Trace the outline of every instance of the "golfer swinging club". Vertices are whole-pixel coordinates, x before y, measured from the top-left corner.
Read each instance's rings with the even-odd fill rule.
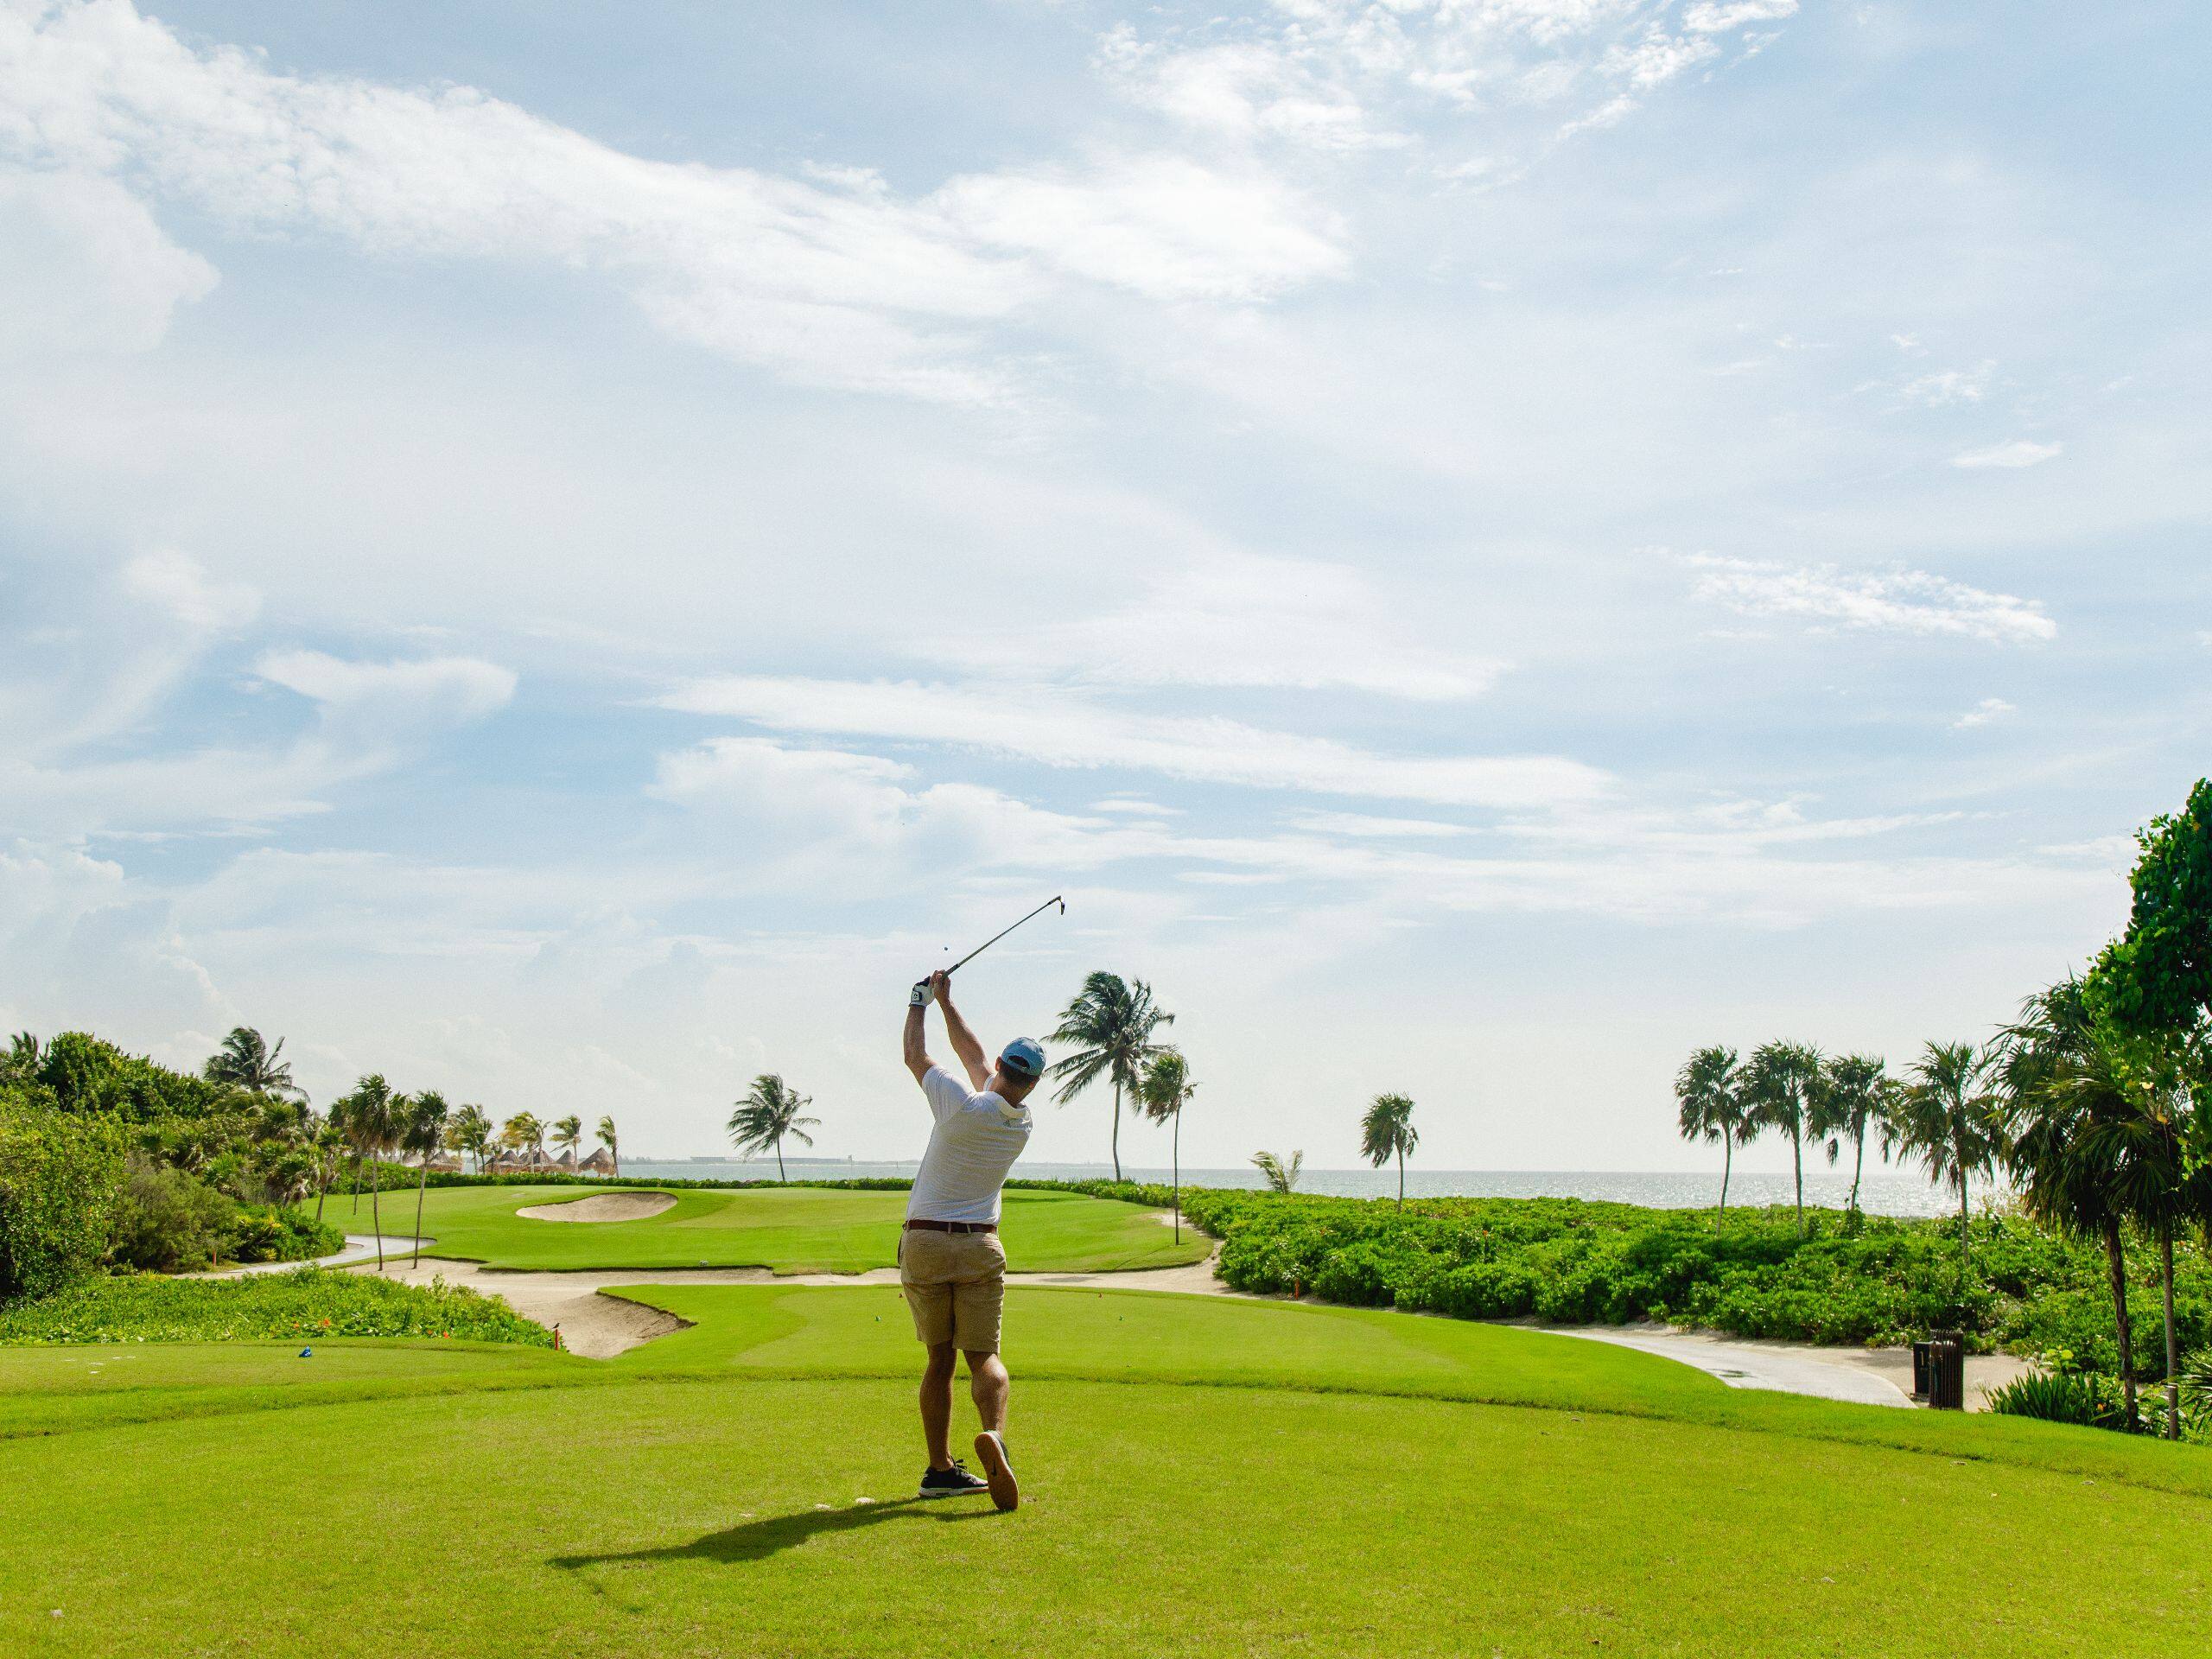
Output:
[[[1042,1048],[1025,1037],[1006,1046],[994,1068],[987,1069],[984,1050],[951,1001],[950,973],[939,970],[912,989],[904,1028],[902,1056],[928,1100],[935,1124],[912,1186],[899,1249],[901,1286],[928,1356],[918,1396],[929,1463],[918,1492],[923,1499],[987,1491],[1001,1511],[1017,1507],[1020,1491],[1002,1440],[1011,1379],[999,1355],[1006,1256],[996,1234],[1002,1183],[1032,1134],[1033,1117],[1023,1103],[1046,1069]],[[973,1448],[988,1478],[980,1478],[949,1453],[956,1351],[965,1355],[982,1427]],[[932,999],[942,1007],[950,1041],[969,1084],[932,1062],[923,1040],[925,1007]]]

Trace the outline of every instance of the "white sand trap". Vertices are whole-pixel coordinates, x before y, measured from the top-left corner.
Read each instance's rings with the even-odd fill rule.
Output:
[[[568,1223],[608,1223],[641,1220],[658,1216],[675,1205],[675,1196],[666,1193],[627,1192],[606,1194],[522,1208],[516,1212],[519,1217],[541,1221]]]

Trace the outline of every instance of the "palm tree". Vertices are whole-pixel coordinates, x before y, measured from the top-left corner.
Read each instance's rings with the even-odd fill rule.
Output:
[[[218,1052],[207,1061],[202,1074],[209,1081],[229,1084],[258,1096],[308,1100],[307,1093],[294,1083],[289,1065],[281,1059],[283,1040],[281,1037],[273,1047],[267,1046],[258,1031],[241,1026],[232,1029]]]
[[[419,1156],[417,1216],[415,1229],[416,1260],[420,1263],[423,1203],[431,1159],[443,1144],[451,1115],[447,1101],[435,1090],[422,1092],[409,1102],[401,1127],[400,1141],[404,1149]]]
[[[1815,1140],[1824,1141],[1829,1165],[1838,1163],[1843,1144],[1851,1143],[1854,1152],[1854,1170],[1847,1207],[1851,1215],[1858,1216],[1865,1145],[1869,1131],[1882,1122],[1892,1090],[1883,1058],[1875,1055],[1837,1056],[1824,1062],[1808,1125]]]
[[[331,1114],[314,1132],[310,1142],[314,1162],[317,1203],[315,1218],[319,1224],[321,1221],[325,1199],[330,1183],[339,1166],[339,1154],[345,1143],[345,1135],[334,1102]]]
[[[611,1116],[601,1116],[597,1127],[597,1137],[608,1151],[613,1163],[613,1173],[618,1179],[620,1175],[619,1148],[615,1122]]]
[[[454,1116],[449,1133],[455,1148],[474,1155],[477,1163],[477,1173],[481,1173],[493,1135],[492,1123],[484,1109],[477,1104],[464,1104]]]
[[[1303,1150],[1294,1150],[1287,1164],[1271,1152],[1262,1151],[1255,1154],[1250,1161],[1261,1170],[1271,1192],[1286,1194],[1294,1192],[1302,1169]]]
[[[1065,1080],[1054,1099],[1066,1104],[1102,1074],[1110,1077],[1114,1090],[1112,1154],[1116,1181],[1122,1178],[1118,1155],[1118,1132],[1123,1092],[1140,1090],[1143,1069],[1161,1046],[1151,1040],[1159,1026],[1173,1023],[1174,1016],[1156,1006],[1149,986],[1141,980],[1125,981],[1112,973],[1094,971],[1064,1012],[1052,1040],[1079,1046],[1077,1051],[1052,1065],[1052,1074]]]
[[[819,1119],[799,1115],[811,1100],[791,1089],[777,1073],[757,1076],[747,1096],[738,1102],[727,1126],[736,1150],[743,1154],[773,1147],[778,1162],[779,1184],[785,1179],[781,1143],[786,1135],[810,1147],[814,1144],[806,1129],[819,1126]]]
[[[508,1149],[518,1153],[525,1149],[542,1150],[545,1136],[545,1127],[536,1116],[525,1111],[512,1116],[501,1125],[500,1140]]]
[[[1718,1218],[1724,1218],[1732,1164],[1732,1146],[1752,1132],[1749,1103],[1743,1090],[1736,1050],[1721,1045],[1695,1050],[1675,1077],[1675,1092],[1679,1103],[1679,1131],[1685,1140],[1718,1141],[1724,1146],[1724,1171]]]
[[[376,1235],[378,1271],[384,1271],[380,1218],[380,1157],[398,1137],[404,1097],[395,1096],[382,1074],[368,1074],[359,1079],[353,1091],[341,1102],[334,1103],[333,1116],[343,1123],[345,1135],[357,1161],[357,1196],[359,1165],[367,1163],[372,1181],[372,1230]]]
[[[582,1138],[582,1124],[580,1117],[573,1114],[558,1120],[552,1127],[552,1137],[553,1144],[563,1147],[569,1155],[571,1165],[575,1162],[575,1151]]]
[[[1995,1098],[1988,1089],[1998,1057],[1994,1050],[1979,1050],[1972,1043],[1929,1044],[1912,1069],[1911,1081],[1897,1096],[1882,1132],[1885,1156],[1892,1146],[1921,1160],[1932,1177],[1959,1193],[1962,1272],[1970,1266],[1969,1185],[1972,1176],[1990,1172],[2002,1147]]]
[[[1142,1109],[1153,1122],[1172,1121],[1171,1157],[1172,1192],[1176,1239],[1179,1242],[1179,1122],[1182,1109],[1195,1093],[1196,1085],[1190,1081],[1186,1059],[1179,1049],[1163,1046],[1149,1061],[1141,1077],[1138,1097]]]
[[[1773,1040],[1757,1048],[1746,1066],[1742,1085],[1751,1107],[1748,1121],[1756,1127],[1777,1128],[1792,1140],[1797,1224],[1801,1236],[1805,1231],[1802,1192],[1802,1144],[1808,1129],[1808,1116],[1821,1073],[1821,1055],[1813,1046]]]
[[[2000,1033],[1999,1072],[2005,1116],[2004,1159],[2029,1216],[2066,1234],[2100,1241],[2106,1254],[2127,1429],[2133,1433],[2140,1421],[2127,1290],[2120,1181],[2107,1160],[2113,1146],[2087,1133],[2099,1122],[2125,1120],[2131,1109],[2125,1075],[2114,1063],[2113,1044],[2086,1004],[2080,980],[2070,976],[2024,1001],[2020,1019]]]
[[[1418,1144],[1418,1133],[1410,1122],[1415,1104],[1409,1096],[1395,1093],[1382,1093],[1375,1098],[1362,1118],[1362,1152],[1376,1168],[1395,1156],[1398,1163],[1399,1187],[1397,1207],[1402,1213],[1404,1197],[1404,1159]]]

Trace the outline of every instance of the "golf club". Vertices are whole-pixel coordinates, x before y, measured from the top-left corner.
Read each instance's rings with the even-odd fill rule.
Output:
[[[944,970],[950,975],[1029,920],[1057,906],[1063,915],[1065,908],[1064,897],[1056,895],[994,936]],[[931,999],[928,988],[928,980],[925,979],[915,982],[913,1001],[918,1006],[926,1006]]]

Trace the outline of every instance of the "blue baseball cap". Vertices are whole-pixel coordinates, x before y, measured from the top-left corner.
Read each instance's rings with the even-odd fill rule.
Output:
[[[1045,1052],[1036,1042],[1021,1037],[1009,1043],[1000,1055],[1000,1065],[1007,1071],[1019,1076],[1033,1078],[1040,1077],[1046,1068]]]

